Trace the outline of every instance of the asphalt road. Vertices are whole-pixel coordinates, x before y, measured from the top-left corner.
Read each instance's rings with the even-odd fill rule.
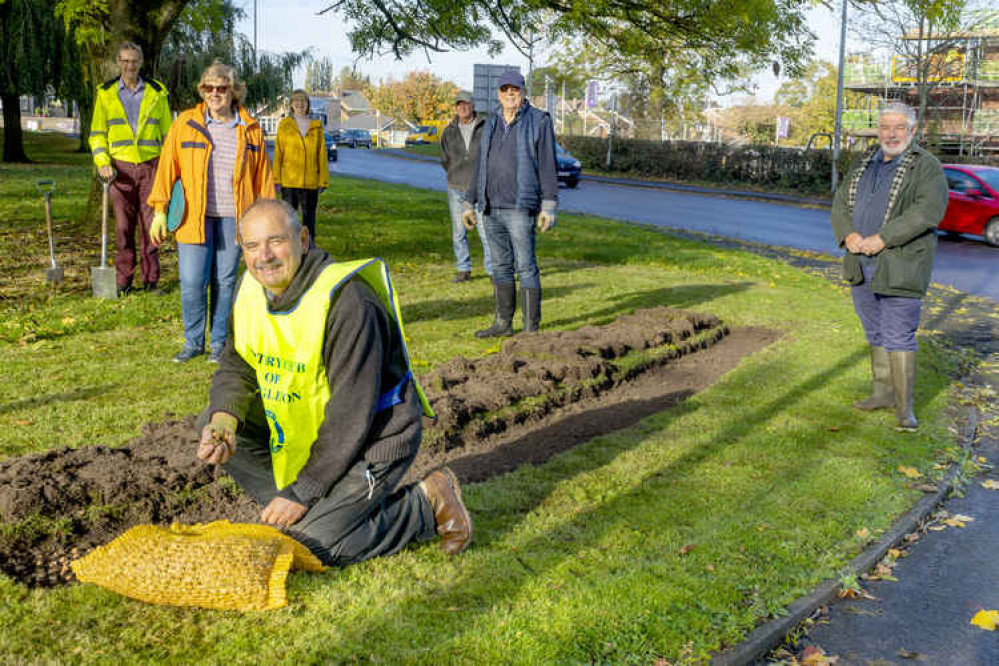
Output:
[[[702,232],[739,239],[839,255],[828,222],[828,210],[755,200],[607,184],[584,180],[575,191],[562,187],[560,191],[560,210],[592,214],[613,219]],[[999,260],[999,250],[971,237],[950,238],[941,235],[933,275],[933,281],[973,294],[999,301],[999,281],[994,276],[994,267]],[[443,171],[436,163],[397,158],[373,151],[344,148],[339,151],[339,160],[335,168],[338,173],[442,191],[447,187]]]

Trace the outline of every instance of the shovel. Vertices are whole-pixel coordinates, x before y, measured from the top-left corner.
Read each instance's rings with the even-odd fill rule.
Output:
[[[114,178],[105,179],[98,176],[102,186],[102,213],[101,236],[101,252],[100,265],[91,268],[92,282],[92,290],[94,298],[117,300],[118,294],[114,268],[107,266],[107,233],[108,217],[109,187]]]
[[[60,284],[64,279],[64,272],[63,268],[57,265],[54,249],[54,236],[52,224],[51,209],[51,196],[55,189],[55,184],[53,180],[41,180],[36,182],[36,187],[43,196],[45,204],[45,210],[51,266],[46,271],[46,281],[55,284]]]

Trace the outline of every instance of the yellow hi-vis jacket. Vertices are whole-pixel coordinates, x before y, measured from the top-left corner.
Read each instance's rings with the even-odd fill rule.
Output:
[[[232,313],[235,349],[255,373],[270,432],[270,449],[276,488],[280,490],[293,483],[307,462],[324,418],[330,392],[323,355],[327,318],[334,292],[352,278],[359,277],[373,290],[398,326],[409,370],[398,384],[379,397],[378,409],[385,409],[402,402],[406,382],[413,381],[425,414],[432,417],[433,412],[421,387],[412,372],[398,303],[384,261],[376,258],[327,265],[303,295],[293,311],[274,314],[269,312],[264,288],[249,272],[245,272],[234,302]]]
[[[163,140],[169,130],[172,121],[169,107],[167,90],[161,82],[151,79],[142,79],[145,83],[136,130],[133,134],[123,105],[118,97],[119,77],[104,83],[97,88],[89,141],[95,165],[101,167],[110,165],[113,159],[131,163],[146,162],[159,156]]]

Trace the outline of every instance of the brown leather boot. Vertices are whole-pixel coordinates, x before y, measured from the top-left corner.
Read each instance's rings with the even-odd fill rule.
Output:
[[[467,548],[472,538],[472,520],[462,500],[458,480],[452,471],[445,466],[428,475],[424,480],[419,483],[419,487],[427,498],[434,512],[436,530],[441,538],[441,550],[450,555],[458,554]]]
[[[872,375],[872,392],[869,397],[861,401],[855,402],[852,406],[856,409],[867,411],[892,408],[895,404],[894,395],[892,384],[888,353],[883,347],[871,346],[870,351],[870,356]]]

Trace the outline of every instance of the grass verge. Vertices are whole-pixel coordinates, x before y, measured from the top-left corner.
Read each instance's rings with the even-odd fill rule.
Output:
[[[940,345],[923,345],[915,404],[923,425],[917,435],[896,434],[889,413],[859,414],[848,405],[868,388],[866,345],[843,288],[773,260],[593,217],[565,214],[556,230],[538,238],[547,328],[567,328],[606,323],[637,308],[662,305],[716,313],[729,327],[760,326],[786,330],[782,340],[744,361],[709,389],[626,430],[592,440],[547,462],[466,488],[465,497],[476,522],[476,541],[467,553],[449,560],[432,543],[416,545],[395,556],[319,575],[296,574],[289,581],[290,606],[279,611],[240,614],[145,605],[90,586],[32,591],[0,577],[0,653],[11,661],[290,663],[374,661],[392,663],[605,663],[694,662],[742,637],[837,569],[918,498],[897,468],[914,466],[929,476],[951,440],[944,417],[952,361]],[[121,443],[167,413],[193,413],[205,404],[212,366],[200,361],[178,366],[167,361],[182,345],[175,258],[169,245],[162,255],[168,296],[139,295],[108,303],[90,298],[86,237],[95,221],[77,221],[90,178],[85,162],[69,156],[66,163],[0,168],[0,303],[5,382],[0,383],[0,455],[10,456],[57,447]],[[494,342],[477,340],[470,332],[491,320],[491,285],[481,272],[469,284],[451,285],[450,228],[443,194],[338,177],[320,199],[318,242],[340,258],[380,255],[388,262],[398,289],[418,373],[459,354],[472,358],[494,351]],[[47,254],[33,251],[40,208],[32,183],[43,176],[59,182],[57,229],[67,251],[67,285],[55,290],[44,283]],[[56,155],[60,138],[28,135]]]

